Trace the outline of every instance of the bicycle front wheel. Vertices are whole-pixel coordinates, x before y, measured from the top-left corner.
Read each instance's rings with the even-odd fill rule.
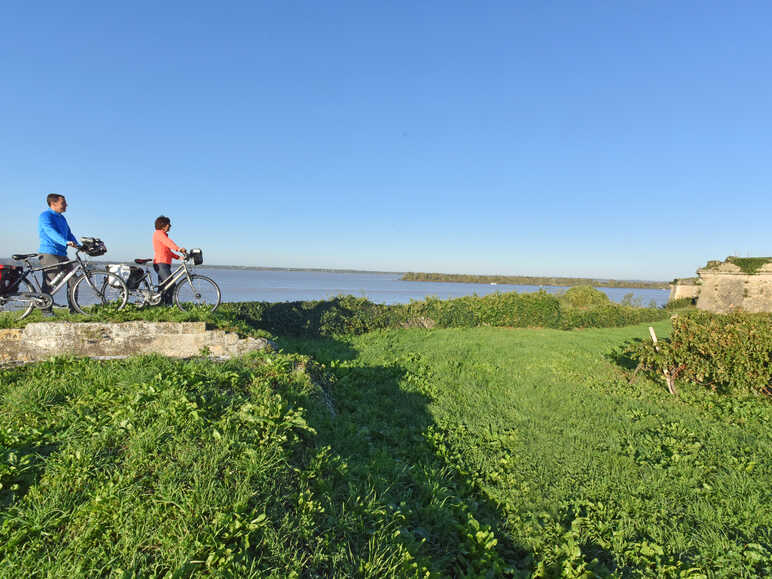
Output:
[[[76,280],[70,291],[71,304],[81,314],[92,313],[104,306],[110,306],[118,310],[122,309],[126,305],[128,297],[128,290],[124,281],[120,276],[106,271],[89,271]]]
[[[212,312],[216,310],[220,303],[221,297],[221,293],[217,284],[211,279],[205,276],[199,275],[190,275],[190,281],[184,278],[179,281],[175,289],[174,298],[176,304],[179,309],[186,312],[191,310],[196,307],[200,307],[206,311]]]

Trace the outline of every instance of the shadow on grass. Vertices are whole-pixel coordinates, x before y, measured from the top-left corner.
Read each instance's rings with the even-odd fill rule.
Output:
[[[38,481],[45,469],[47,458],[60,448],[60,444],[47,443],[41,444],[17,443],[10,447],[3,448],[0,454],[0,460],[5,468],[0,475],[0,482],[2,486],[0,490],[0,510],[4,509],[21,500]]]
[[[357,497],[376,496],[383,509],[401,522],[398,538],[416,559],[433,571],[446,576],[495,576],[525,574],[532,568],[533,554],[508,538],[504,517],[496,505],[462,476],[452,464],[438,454],[430,439],[437,426],[428,408],[430,399],[407,369],[398,362],[384,366],[357,363],[357,352],[348,341],[328,338],[304,339],[279,339],[283,351],[308,355],[327,367],[331,394],[338,414],[334,417],[317,416],[312,424],[318,433],[319,445],[328,445],[346,464],[345,473],[336,480],[325,480],[324,492],[329,493],[332,505],[347,505]],[[359,539],[354,535],[344,539],[356,543]]]
[[[632,348],[638,347],[646,341],[640,338],[636,338],[619,346],[604,354],[604,358],[624,370],[631,371],[635,371],[638,365],[638,361],[632,357]]]

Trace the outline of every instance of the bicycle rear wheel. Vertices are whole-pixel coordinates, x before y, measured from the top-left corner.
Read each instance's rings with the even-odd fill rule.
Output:
[[[37,293],[34,287],[23,278],[19,283],[18,287],[14,293],[5,297],[5,303],[2,308],[2,311],[10,313],[12,318],[16,320],[21,320],[27,317],[35,308],[35,303],[31,297],[24,297],[16,294],[33,294]]]
[[[76,280],[70,292],[70,299],[73,306],[78,312],[84,314],[93,312],[103,306],[111,306],[118,310],[122,309],[126,305],[128,297],[128,290],[124,281],[120,276],[106,271],[89,271]]]
[[[220,303],[221,299],[221,293],[217,284],[211,279],[205,276],[197,275],[190,275],[190,281],[184,278],[179,280],[174,291],[174,300],[178,308],[183,311],[190,311],[196,307],[200,307],[206,311],[212,312],[216,310]]]

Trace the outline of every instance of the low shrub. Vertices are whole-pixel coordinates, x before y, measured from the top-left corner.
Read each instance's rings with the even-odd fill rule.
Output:
[[[578,308],[584,308],[594,306],[606,305],[610,303],[608,296],[603,292],[589,285],[578,285],[567,290],[560,296],[561,302],[566,304],[571,307]]]
[[[274,303],[262,302],[223,303],[216,312],[181,312],[174,308],[157,307],[139,310],[131,307],[121,311],[103,311],[96,315],[87,316],[60,314],[46,321],[105,321],[120,322],[136,320],[161,321],[203,321],[212,326],[246,335],[324,336],[343,335],[358,335],[378,329],[405,327],[539,327],[561,329],[596,327],[614,327],[662,319],[667,316],[666,310],[655,308],[638,308],[611,303],[604,293],[587,286],[580,286],[559,297],[541,290],[533,293],[497,293],[480,297],[476,295],[447,300],[432,298],[407,304],[386,305],[373,303],[365,298],[350,296],[339,296],[330,300]],[[34,313],[27,319],[19,323],[7,315],[0,314],[0,327],[19,327],[41,319],[39,313]]]
[[[586,328],[593,327],[617,327],[661,320],[667,317],[668,313],[661,309],[655,308],[639,308],[610,303],[588,308],[562,308],[559,328],[564,329]]]
[[[670,301],[664,306],[666,310],[671,311],[685,309],[694,309],[696,302],[696,298],[684,297],[686,298],[680,298]]]
[[[641,341],[627,345],[624,352],[631,359],[639,363],[642,369],[660,375],[666,368],[671,375],[720,392],[742,391],[772,395],[772,316],[765,314],[731,313],[727,315],[696,311],[677,316],[673,320],[673,330],[669,339],[660,340],[658,352],[650,342]]]

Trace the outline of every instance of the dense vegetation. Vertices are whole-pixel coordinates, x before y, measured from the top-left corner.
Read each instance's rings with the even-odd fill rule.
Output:
[[[546,327],[560,329],[591,327],[612,327],[662,319],[670,315],[667,310],[656,308],[644,308],[612,303],[604,293],[586,286],[571,289],[559,296],[541,292],[520,294],[515,292],[491,294],[483,297],[471,296],[448,300],[430,299],[397,305],[374,304],[363,298],[346,296],[327,301],[274,304],[255,302],[228,304],[227,314],[276,334],[330,336],[342,334],[360,334],[379,329],[412,327],[439,328],[488,326],[509,327]]]
[[[341,296],[330,300],[280,303],[258,302],[227,303],[222,305],[215,314],[186,313],[160,308],[137,310],[131,307],[119,312],[108,309],[89,317],[60,314],[53,321],[128,321],[138,319],[188,321],[203,320],[223,328],[249,333],[259,328],[270,334],[330,336],[342,334],[360,334],[378,329],[412,327],[470,327],[483,326],[516,327],[547,327],[561,329],[596,327],[614,327],[664,319],[671,314],[665,309],[613,303],[604,293],[589,286],[576,286],[556,296],[543,291],[531,293],[496,293],[481,297],[471,296],[448,300],[430,299],[395,305],[376,304],[364,298]],[[11,327],[42,320],[39,313],[34,313],[26,320],[18,323],[8,316],[0,315],[0,327]]]
[[[772,574],[772,403],[754,394],[770,366],[770,316],[715,316],[690,311],[669,319],[629,327],[562,331],[565,317],[606,324],[629,309],[668,317],[669,311],[613,305],[593,288],[577,288],[557,297],[541,293],[444,302],[433,300],[389,308],[354,298],[291,304],[227,304],[215,315],[184,314],[167,308],[110,312],[75,320],[196,319],[249,334],[272,334],[284,350],[277,354],[258,353],[222,364],[202,359],[175,361],[152,356],[105,362],[65,358],[0,372],[0,576],[411,576],[567,576],[755,576]],[[667,394],[655,367],[635,375],[631,352],[649,348],[647,324],[655,326],[663,353],[696,332],[687,349],[697,358],[706,343],[719,342],[710,355],[733,354],[702,381],[715,389],[681,380],[679,399]],[[540,328],[500,328],[507,319]],[[743,343],[751,353],[739,359]]]
[[[204,572],[222,576],[389,576],[616,575],[763,574],[771,572],[772,526],[770,405],[685,387],[680,402],[669,397],[658,383],[639,378],[630,385],[627,373],[604,355],[623,341],[646,334],[645,325],[627,328],[565,332],[555,330],[482,328],[386,330],[348,338],[279,338],[285,354],[259,354],[224,364],[145,357],[109,362],[63,359],[1,372],[0,418],[3,453],[0,474],[0,574],[4,576],[47,575],[191,575]],[[309,374],[326,387],[333,403],[333,414]],[[666,335],[668,322],[658,322],[657,332]],[[324,364],[316,367],[305,354]]]
[[[623,288],[668,289],[668,282],[629,280],[620,280],[560,277],[516,276],[484,275],[451,274],[437,273],[407,272],[400,279],[407,281],[444,282],[494,284],[501,284],[566,287],[568,286],[587,285],[598,287]]]
[[[640,364],[640,368],[653,374],[663,375],[665,370],[670,374],[722,393],[735,391],[772,395],[772,316],[765,314],[734,313],[726,315],[719,315],[696,311],[677,316],[673,321],[673,329],[671,337],[659,343],[656,349],[650,341],[640,341],[630,345],[624,354]]]
[[[772,263],[772,257],[746,257],[728,256],[724,262],[716,260],[711,260],[706,264],[705,269],[716,269],[723,263],[731,263],[738,266],[742,272],[750,275],[754,274],[762,267],[767,264]]]

